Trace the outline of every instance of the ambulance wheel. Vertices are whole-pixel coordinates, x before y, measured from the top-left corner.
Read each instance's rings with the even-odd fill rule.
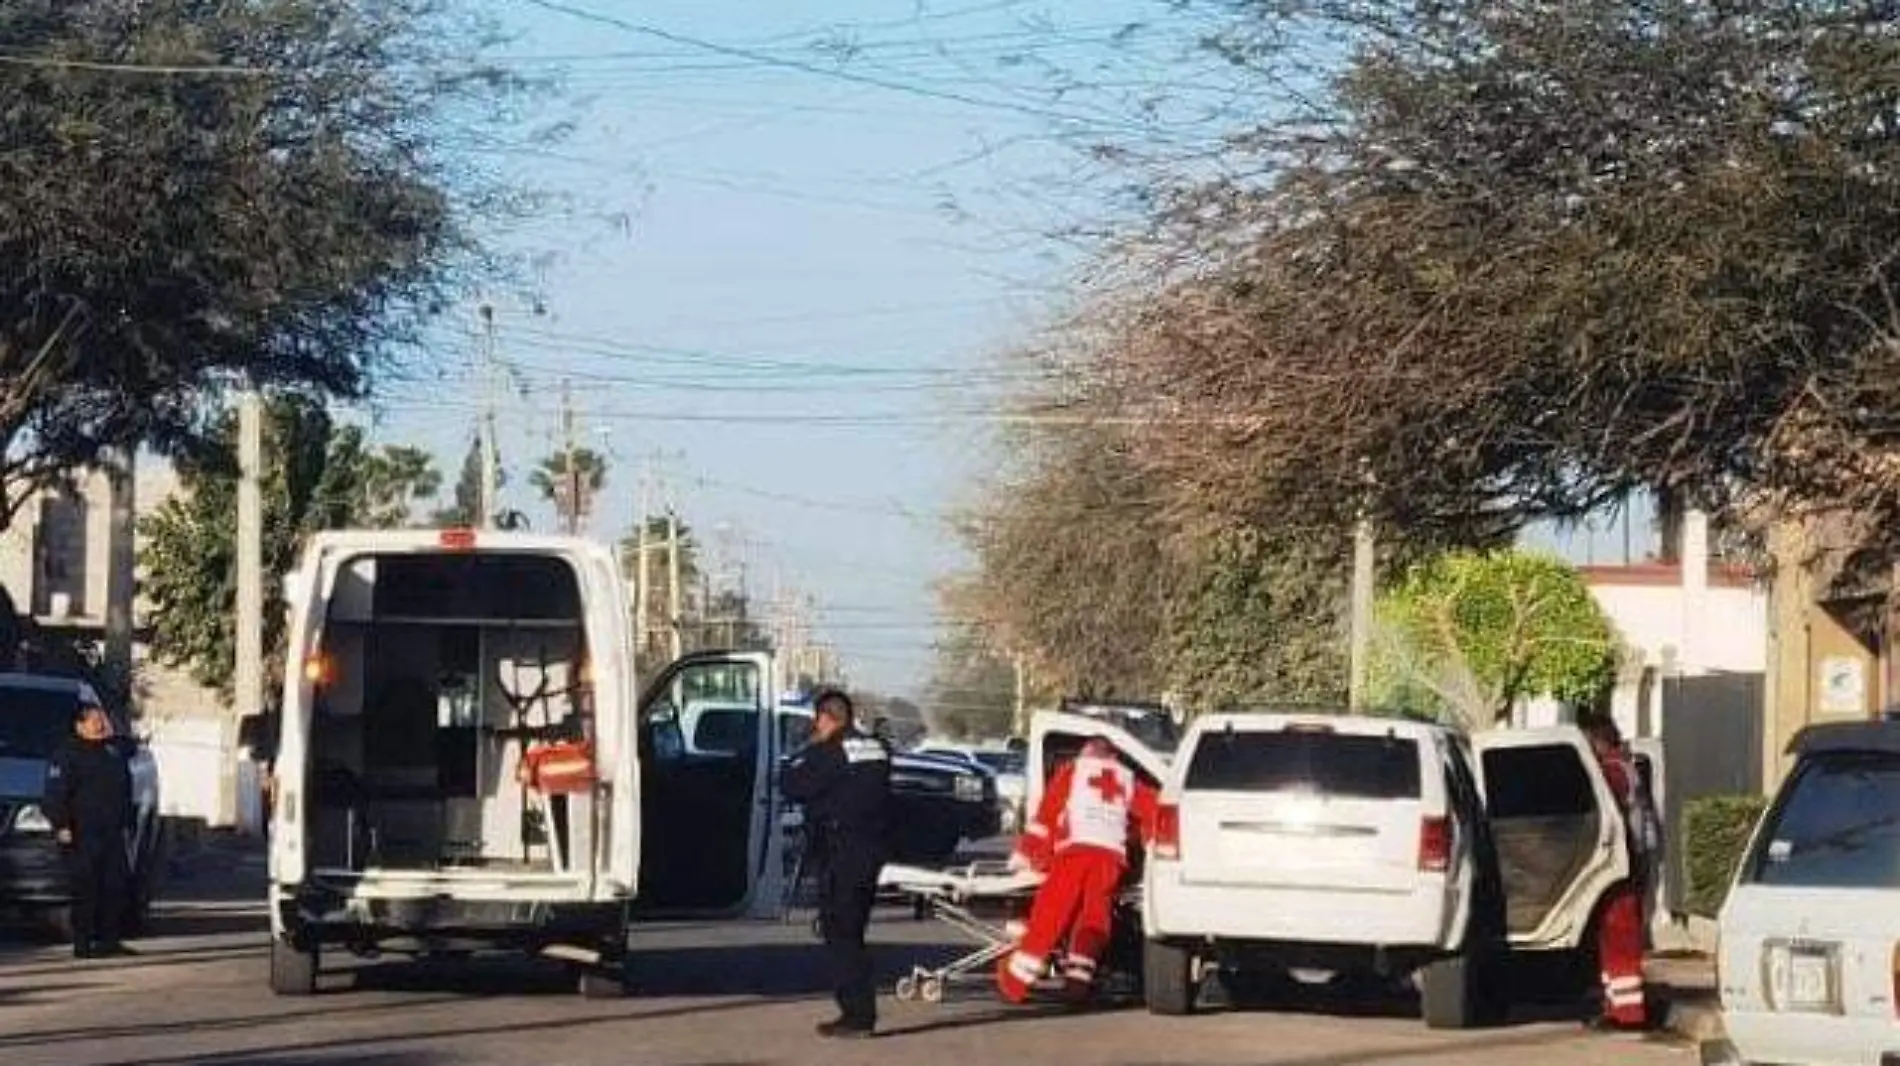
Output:
[[[316,992],[319,969],[319,954],[314,945],[308,950],[300,950],[292,944],[280,939],[272,939],[269,960],[269,987],[273,993],[282,996],[307,996]]]
[[[1143,946],[1143,996],[1150,1014],[1165,1016],[1184,1016],[1192,1013],[1197,1005],[1199,987],[1194,956],[1190,950],[1150,939]]]
[[[907,976],[898,979],[895,984],[894,993],[896,999],[901,1002],[911,1002],[917,999],[919,993],[918,982],[914,976]]]
[[[924,979],[919,990],[923,1002],[933,1004],[943,1003],[945,992],[943,981],[939,978],[932,977]]]

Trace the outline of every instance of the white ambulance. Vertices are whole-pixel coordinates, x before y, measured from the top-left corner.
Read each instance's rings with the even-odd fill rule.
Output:
[[[289,587],[288,651],[270,815],[271,988],[282,995],[314,992],[327,954],[454,956],[497,949],[525,951],[572,962],[584,995],[619,995],[627,987],[632,929],[644,915],[771,913],[780,895],[776,733],[769,710],[779,686],[769,653],[707,653],[673,663],[642,689],[633,670],[630,596],[611,549],[583,539],[506,532],[446,531],[330,532],[315,537]],[[756,707],[756,742],[702,751],[682,738],[682,711],[711,702]]]

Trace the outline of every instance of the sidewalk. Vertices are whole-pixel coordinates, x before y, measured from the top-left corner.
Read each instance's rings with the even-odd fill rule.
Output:
[[[1688,953],[1653,955],[1644,966],[1653,993],[1666,1009],[1665,1030],[1698,1046],[1703,1041],[1720,1038],[1723,1032],[1713,957],[1704,954]]]

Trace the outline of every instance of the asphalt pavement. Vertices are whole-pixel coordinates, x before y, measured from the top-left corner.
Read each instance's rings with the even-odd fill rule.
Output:
[[[1533,1058],[1542,1066],[1695,1062],[1688,1048],[1651,1039],[1597,1036],[1533,1012],[1502,1028],[1472,1033],[1427,1033],[1410,1003],[1398,999],[1315,997],[1264,1013],[1219,1009],[1187,1019],[1156,1019],[1135,1008],[1074,1013],[1056,1009],[1007,1009],[979,986],[938,1005],[885,1003],[883,1036],[840,1046],[816,1040],[810,1027],[829,1015],[820,955],[806,922],[656,924],[641,938],[639,994],[618,1002],[582,1001],[563,966],[510,959],[430,965],[388,960],[347,962],[313,998],[279,999],[267,989],[260,856],[235,848],[198,859],[175,880],[156,927],[136,958],[75,963],[60,945],[34,941],[19,929],[0,934],[0,1066],[342,1066],[519,1066],[731,1066],[876,1063],[924,1066],[1037,1060],[1108,1066],[1350,1066],[1354,1064],[1516,1064]],[[945,927],[892,910],[873,931],[886,982],[920,960],[940,959],[955,949]]]

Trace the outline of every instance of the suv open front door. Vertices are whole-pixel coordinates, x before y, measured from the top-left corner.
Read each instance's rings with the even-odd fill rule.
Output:
[[[641,859],[637,909],[646,916],[673,914],[735,914],[776,906],[779,793],[776,769],[778,740],[774,709],[778,689],[773,656],[766,652],[708,652],[688,656],[669,665],[646,688],[640,701],[639,724]]]
[[[1585,936],[1599,900],[1610,887],[1630,876],[1624,819],[1583,733],[1572,726],[1537,730],[1493,730],[1472,738],[1506,898],[1507,920],[1512,944],[1529,950],[1565,949],[1577,946]]]

